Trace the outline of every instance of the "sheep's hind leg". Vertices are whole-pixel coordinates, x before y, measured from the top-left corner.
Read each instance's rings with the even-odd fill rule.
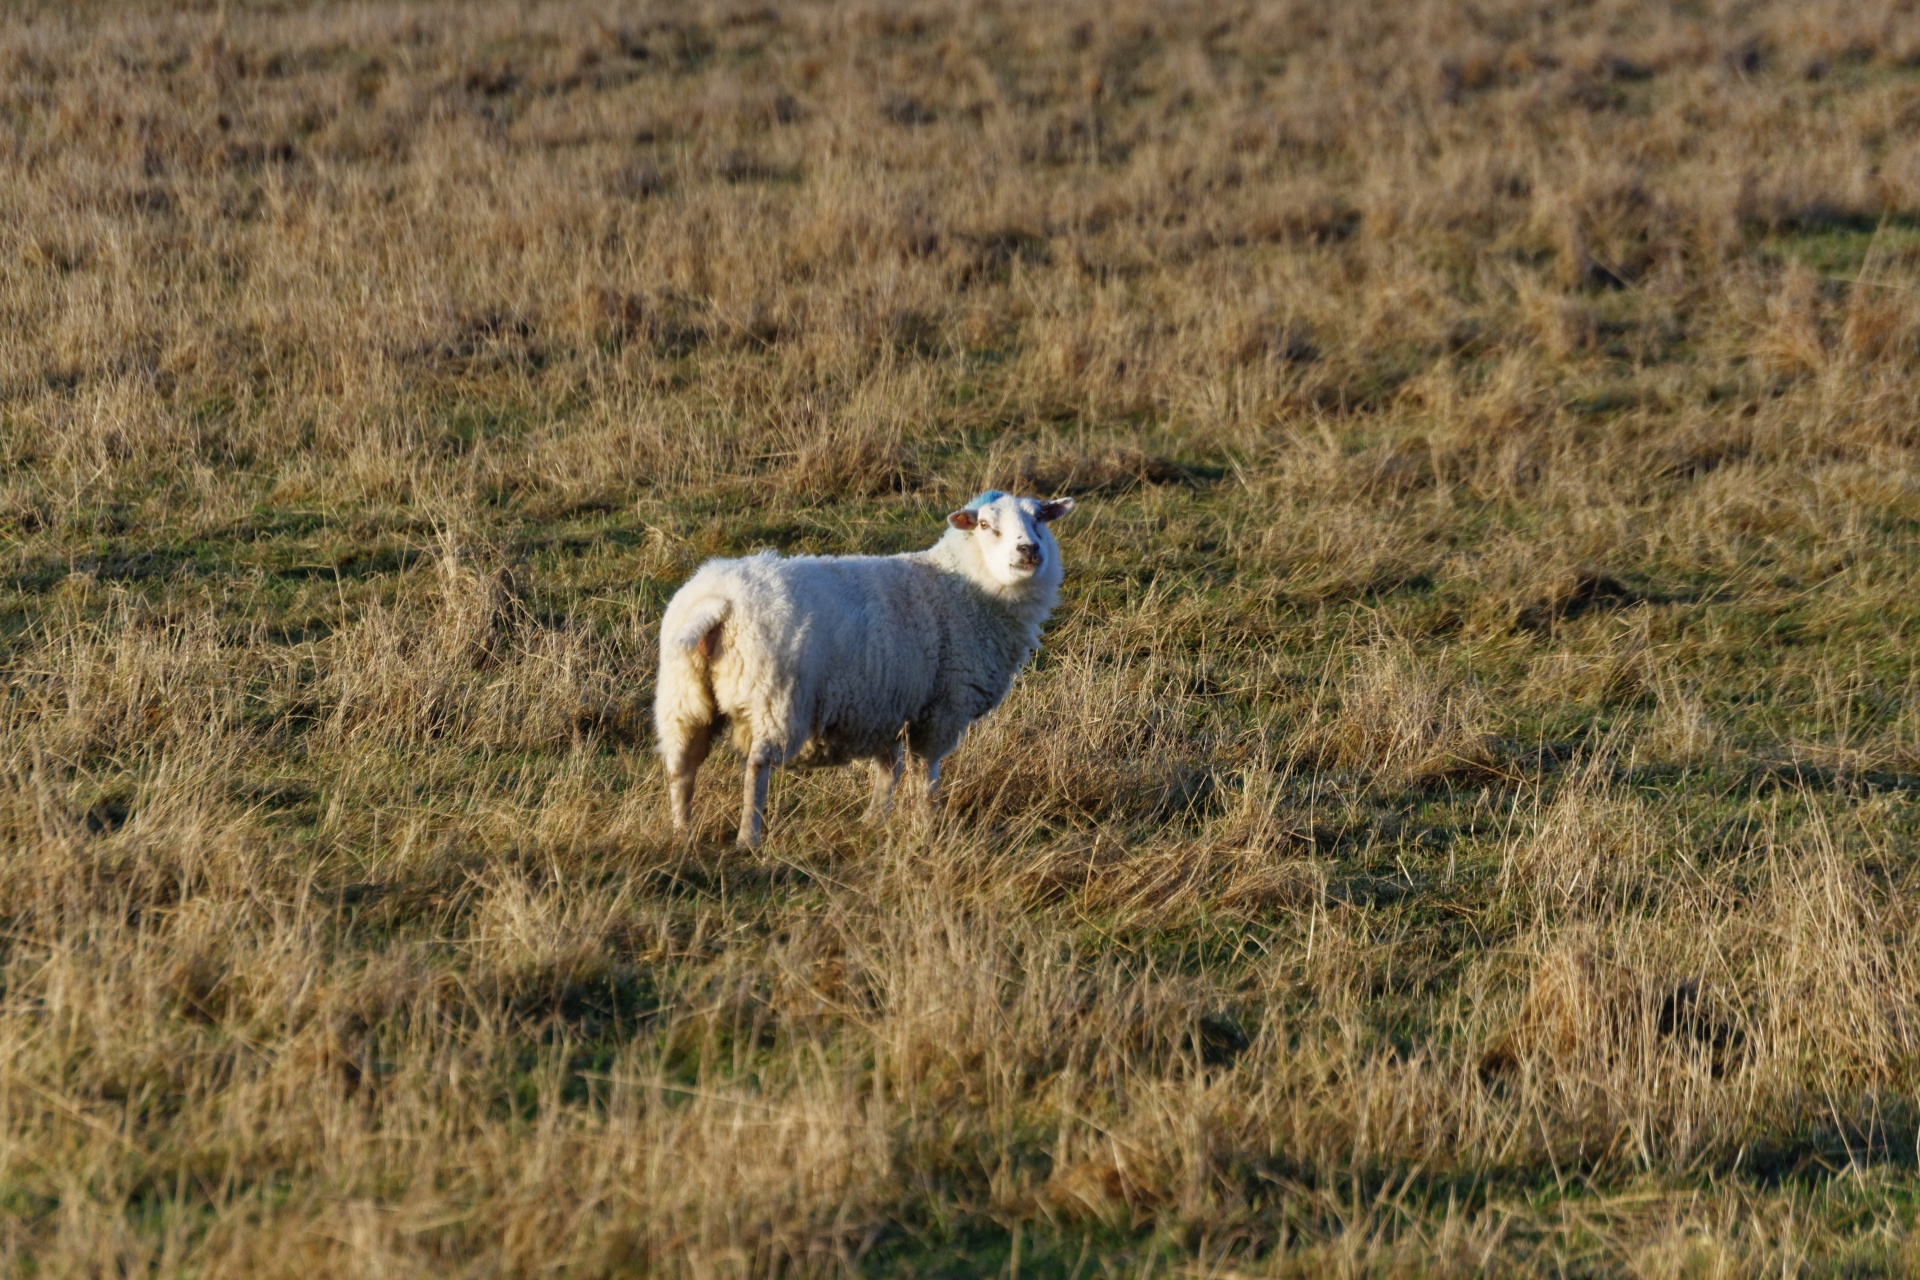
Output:
[[[868,762],[872,778],[872,794],[870,802],[861,820],[871,825],[884,821],[892,810],[894,791],[904,770],[905,758],[904,748],[896,744],[890,757],[873,757]]]
[[[929,813],[937,812],[942,806],[944,795],[940,787],[940,776],[943,757],[929,755],[924,762],[926,782],[925,793],[925,803]]]
[[[765,828],[765,816],[773,750],[764,746],[756,746],[748,755],[745,772],[743,808],[736,845],[743,849],[755,849],[761,844]]]
[[[675,831],[684,834],[690,831],[692,804],[697,773],[709,753],[711,724],[701,724],[690,728],[684,740],[674,745],[665,758],[672,825]]]

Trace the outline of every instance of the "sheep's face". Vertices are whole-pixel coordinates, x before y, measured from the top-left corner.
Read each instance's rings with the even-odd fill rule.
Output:
[[[1073,509],[1072,498],[1044,500],[1016,497],[993,491],[947,518],[950,526],[971,534],[986,572],[1001,586],[1017,587],[1037,578],[1052,577],[1057,583],[1060,571],[1058,545],[1046,525]]]

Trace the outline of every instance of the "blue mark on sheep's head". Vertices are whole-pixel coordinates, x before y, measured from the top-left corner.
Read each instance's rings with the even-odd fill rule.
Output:
[[[983,492],[968,502],[963,510],[976,511],[998,500],[1007,496],[1004,492],[996,489],[991,489]]]

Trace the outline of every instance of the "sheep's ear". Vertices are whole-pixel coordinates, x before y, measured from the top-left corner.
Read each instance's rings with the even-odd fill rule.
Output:
[[[970,509],[962,509],[950,513],[947,517],[948,524],[953,528],[964,531],[970,531],[976,528],[978,521],[977,513]]]
[[[1041,523],[1049,523],[1070,512],[1075,506],[1073,498],[1059,498],[1041,503],[1035,516]]]

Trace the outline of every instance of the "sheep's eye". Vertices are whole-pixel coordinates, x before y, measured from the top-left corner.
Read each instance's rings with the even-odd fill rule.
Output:
[[[978,526],[981,532],[991,535],[994,531],[990,525],[982,521]]]

